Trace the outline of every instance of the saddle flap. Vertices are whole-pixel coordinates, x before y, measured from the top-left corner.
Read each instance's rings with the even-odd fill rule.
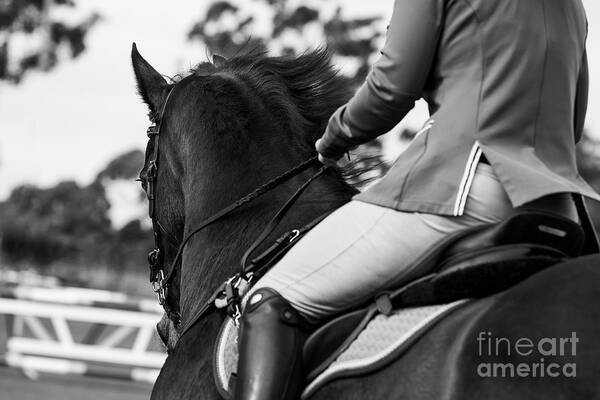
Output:
[[[363,329],[375,313],[375,309],[371,308],[363,308],[338,317],[329,322],[321,327],[308,338],[304,346],[303,355],[306,371],[308,371],[308,379],[311,379],[325,369],[339,354],[345,350],[354,339],[357,334]]]

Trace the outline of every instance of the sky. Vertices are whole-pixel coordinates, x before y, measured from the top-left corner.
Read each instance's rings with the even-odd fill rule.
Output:
[[[111,159],[131,149],[143,149],[146,143],[147,111],[137,95],[130,60],[131,43],[135,41],[142,55],[162,74],[171,75],[188,69],[197,63],[206,59],[206,51],[200,44],[186,41],[186,35],[193,23],[201,19],[206,2],[194,0],[183,0],[167,3],[162,0],[78,0],[80,15],[97,10],[104,18],[88,36],[86,52],[78,59],[61,63],[58,68],[48,74],[35,72],[29,74],[21,85],[15,86],[0,83],[0,200],[6,197],[15,186],[26,183],[47,187],[63,180],[74,180],[83,185],[88,184]],[[586,126],[600,138],[600,113],[596,111],[600,105],[600,2],[596,0],[584,0],[588,15],[590,30],[588,41],[588,52],[590,59],[590,100]],[[349,15],[381,14],[386,21],[391,12],[393,0],[345,0],[343,11]],[[419,127],[426,118],[424,105],[420,104],[407,118],[406,125]]]

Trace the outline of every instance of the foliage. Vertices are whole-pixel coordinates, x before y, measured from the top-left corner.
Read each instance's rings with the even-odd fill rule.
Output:
[[[79,57],[85,49],[85,39],[90,29],[100,18],[97,13],[93,13],[76,24],[69,24],[54,16],[54,11],[75,8],[75,0],[1,0],[0,5],[0,80],[15,83],[19,83],[28,71],[33,70],[49,71],[56,66],[64,49],[71,58]],[[27,50],[17,48],[27,46]]]
[[[103,196],[103,189],[98,183],[82,188],[74,182],[60,182],[56,187],[42,189],[31,186],[22,186],[15,189],[2,207],[1,212],[3,227],[2,249],[4,254],[10,261],[25,260],[38,264],[45,264],[61,259],[70,259],[74,261],[81,254],[87,252],[89,248],[97,248],[96,244],[105,241],[110,229],[110,223],[106,215],[109,206]]]
[[[107,179],[132,179],[136,178],[144,162],[144,153],[139,150],[131,150],[120,155],[108,163],[108,165],[101,171],[97,174],[97,180]]]
[[[272,54],[297,54],[311,47],[316,43],[326,45],[329,51],[336,57],[342,57],[356,67],[345,72],[355,85],[363,81],[369,69],[370,62],[378,49],[378,41],[381,35],[381,30],[378,25],[381,16],[374,15],[361,18],[345,18],[341,11],[342,2],[329,0],[313,2],[311,6],[288,0],[252,0],[250,9],[242,7],[241,2],[217,0],[211,3],[207,10],[204,18],[193,26],[189,32],[188,39],[204,43],[210,52],[229,57],[237,53],[251,49],[268,51]],[[259,14],[265,14],[265,8],[269,9],[272,16],[266,30],[264,26],[257,27]],[[332,6],[336,7],[333,13],[326,13]]]
[[[106,197],[105,182],[116,179],[127,179],[132,181],[143,164],[143,152],[136,150],[124,154],[111,161],[98,175],[97,179],[88,186],[82,186],[70,181],[60,183],[53,187],[43,189],[28,185],[15,188],[8,199],[0,204],[0,218],[2,222],[0,234],[3,259],[13,264],[25,263],[43,268],[58,262],[94,266],[108,266],[120,271],[137,268],[141,266],[150,247],[152,238],[150,230],[139,220],[133,220],[118,230],[113,227],[108,215],[110,205]]]

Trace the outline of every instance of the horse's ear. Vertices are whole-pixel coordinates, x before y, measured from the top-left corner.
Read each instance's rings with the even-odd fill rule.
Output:
[[[135,43],[133,43],[131,56],[132,58],[132,62],[139,93],[143,100],[149,107],[151,114],[156,114],[165,99],[167,93],[166,88],[169,86],[167,82],[160,73],[159,73],[142,57],[138,51]]]
[[[214,54],[213,57],[213,61],[212,61],[215,66],[220,66],[224,63],[226,62],[226,58],[220,55],[216,54]]]

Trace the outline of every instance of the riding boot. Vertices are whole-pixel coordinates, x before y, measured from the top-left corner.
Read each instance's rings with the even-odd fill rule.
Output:
[[[306,324],[297,311],[282,297],[274,290],[262,287],[252,294],[247,303],[242,319],[239,341],[239,358],[234,400],[295,400],[299,399],[304,386],[304,373],[302,365],[302,348],[306,337],[305,330]]]

